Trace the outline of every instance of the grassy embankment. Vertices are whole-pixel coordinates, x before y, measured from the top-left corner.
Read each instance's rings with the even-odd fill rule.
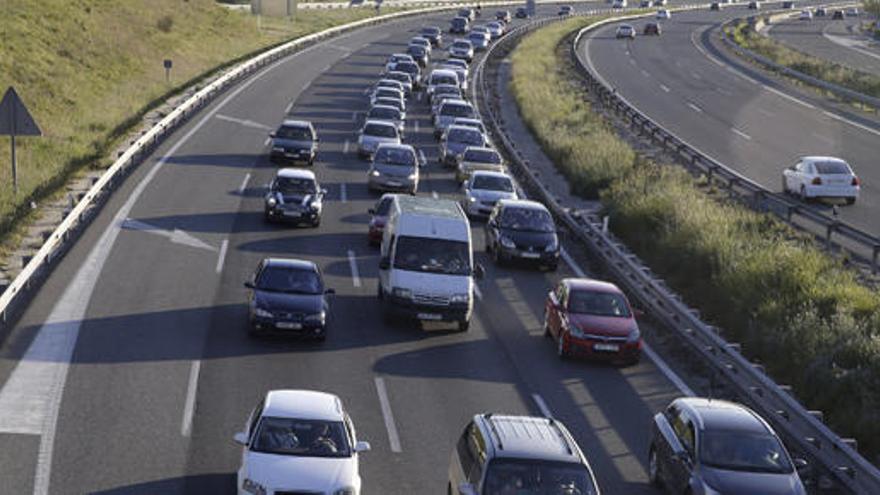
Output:
[[[730,39],[742,47],[761,55],[778,64],[816,78],[869,96],[880,97],[880,77],[872,74],[856,70],[839,64],[802,53],[754,30],[747,21],[742,20],[726,27],[725,30]]]
[[[0,239],[10,233],[17,221],[28,214],[30,200],[40,201],[62,186],[72,174],[85,167],[105,167],[110,161],[107,155],[123,134],[135,126],[145,113],[174,92],[219,67],[271,45],[337,25],[375,15],[374,9],[305,10],[297,13],[296,21],[262,18],[260,30],[255,17],[216,5],[213,0],[5,0],[0,7],[0,92],[13,85],[41,127],[44,137],[17,139],[20,195],[13,197],[8,137],[0,137]],[[173,59],[172,84],[166,84],[163,59]]]
[[[567,177],[575,192],[600,199],[611,218],[612,230],[707,318],[722,328],[728,341],[741,342],[749,356],[765,364],[768,371],[778,382],[792,384],[798,397],[810,408],[824,410],[828,422],[841,435],[858,438],[860,449],[872,456],[880,452],[880,296],[859,284],[854,274],[772,216],[755,213],[716,194],[704,178],[696,179],[679,167],[657,164],[640,159],[569,82],[573,76],[568,61],[569,34],[591,21],[576,19],[548,27],[525,38],[513,54],[513,75],[511,86],[522,114],[545,151]]]

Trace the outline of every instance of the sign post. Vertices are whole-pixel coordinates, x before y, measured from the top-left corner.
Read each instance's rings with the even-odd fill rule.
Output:
[[[11,158],[12,174],[14,194],[18,195],[16,152],[16,136],[41,136],[42,133],[33,118],[16,92],[13,87],[9,87],[0,103],[0,135],[7,135],[11,137]]]
[[[170,83],[170,72],[172,68],[173,64],[172,60],[170,59],[165,59],[163,63],[165,69],[166,77],[166,83]]]

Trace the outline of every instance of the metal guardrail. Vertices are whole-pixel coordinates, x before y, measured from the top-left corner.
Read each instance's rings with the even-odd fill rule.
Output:
[[[525,0],[505,2],[482,2],[455,0],[386,0],[378,3],[380,3],[382,8],[397,7],[428,6],[440,6],[451,7],[474,6],[478,4],[485,6],[510,5],[525,5]],[[297,2],[297,9],[307,10],[314,9],[366,8],[375,8],[376,4],[376,0],[365,0],[360,2],[343,1],[335,2]],[[558,4],[565,3],[569,4],[588,3],[596,3],[598,0],[536,0],[536,4],[540,5],[545,4]]]
[[[809,75],[777,63],[738,44],[727,35],[725,28],[734,23],[744,20],[743,18],[737,18],[722,24],[720,31],[720,36],[723,43],[741,57],[752,61],[769,69],[801,81],[807,84],[826,90],[844,100],[859,102],[872,107],[880,109],[880,98],[873,97]]]
[[[504,43],[512,43],[521,36],[546,24],[540,20],[513,32],[491,48],[475,71],[475,93],[479,89],[483,103],[477,106],[494,136],[504,147],[516,173],[534,197],[540,198],[563,224],[599,258],[636,299],[693,349],[695,355],[752,407],[772,423],[776,430],[795,443],[801,451],[820,465],[831,478],[855,493],[862,494],[880,494],[880,471],[855,451],[852,440],[842,439],[821,422],[821,413],[806,410],[790,393],[788,389],[777,384],[763,372],[763,368],[750,362],[741,354],[739,345],[726,342],[720,335],[718,329],[701,321],[697,312],[684,304],[679,296],[672,291],[619,242],[603,232],[601,224],[592,219],[570,213],[542,184],[535,172],[531,170],[508,137],[493,107],[491,82],[485,80],[485,64]],[[628,16],[601,21],[579,32],[572,46],[577,65],[577,46],[584,33],[605,24],[639,16]],[[582,66],[585,75],[592,81],[591,86],[594,91],[604,93],[603,101],[610,102],[615,96],[612,91],[591,77],[588,70]],[[672,142],[676,138],[664,130],[656,129],[664,142]],[[639,113],[621,101],[621,109],[631,118]],[[643,117],[636,125],[646,127],[654,123]],[[716,174],[723,174],[725,169],[719,164],[713,164]],[[732,180],[744,180],[736,174],[728,174]],[[700,158],[693,149],[689,156]],[[684,143],[678,142],[676,146],[686,148]]]

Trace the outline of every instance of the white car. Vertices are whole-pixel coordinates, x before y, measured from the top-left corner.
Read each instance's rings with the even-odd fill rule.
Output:
[[[487,216],[492,212],[498,200],[505,199],[517,199],[517,194],[512,179],[506,174],[502,172],[481,170],[473,172],[471,176],[463,185],[465,197],[463,201],[463,208],[469,216]]]
[[[812,12],[809,10],[802,10],[799,16],[799,20],[804,20],[808,21],[812,20],[813,16]]]
[[[401,140],[398,128],[394,123],[382,120],[367,120],[361,130],[358,140],[358,152],[361,157],[366,158],[371,158],[378,148],[381,143],[400,144]]]
[[[667,20],[671,18],[671,13],[670,11],[666,9],[661,9],[663,10],[659,10],[656,14],[656,19],[659,20]]]
[[[797,195],[804,200],[816,198],[844,198],[848,204],[852,204],[857,200],[860,190],[860,181],[851,168],[844,160],[832,157],[816,156],[807,156],[799,159],[796,163],[782,172],[783,192]]]
[[[615,0],[612,4],[612,8],[615,9],[623,9],[627,7],[627,0]]]
[[[499,38],[503,36],[505,31],[502,22],[491,22],[486,25],[492,39],[494,40]]]
[[[474,54],[474,48],[471,42],[467,39],[456,39],[448,49],[448,56],[451,58],[456,58],[463,59],[469,63],[473,60]]]
[[[403,103],[405,103],[406,99],[404,91],[402,89],[389,87],[376,87],[370,95],[370,105],[374,105],[378,104],[377,100],[380,98],[390,98],[399,100]]]
[[[394,70],[396,64],[400,62],[406,62],[415,63],[415,61],[411,55],[403,53],[395,53],[390,56],[386,64],[385,69],[386,72]]]
[[[624,24],[618,27],[615,32],[615,38],[624,38],[635,39],[636,35],[636,32],[632,25]]]
[[[311,493],[360,495],[361,479],[359,475],[359,453],[370,450],[369,443],[357,440],[353,424],[337,396],[324,392],[301,390],[275,390],[269,392],[250,414],[243,431],[235,434],[234,441],[243,446],[241,466],[237,474],[237,494],[242,495],[270,495],[278,493]]]

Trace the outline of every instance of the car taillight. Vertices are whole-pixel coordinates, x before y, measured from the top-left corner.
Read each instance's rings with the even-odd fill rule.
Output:
[[[851,183],[852,186],[859,186],[860,184],[860,180],[857,176],[853,176]]]
[[[822,181],[820,177],[816,177],[812,180],[811,184],[814,185],[821,185],[822,183]]]

